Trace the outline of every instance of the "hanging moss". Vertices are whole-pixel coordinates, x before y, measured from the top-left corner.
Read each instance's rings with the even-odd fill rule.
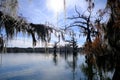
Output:
[[[30,23],[30,24],[22,18],[20,18],[16,19],[8,15],[4,15],[1,11],[0,14],[0,20],[3,21],[2,24],[3,25],[5,26],[0,26],[0,27],[4,27],[6,33],[7,39],[11,39],[15,37],[14,36],[20,32],[21,32],[27,35],[31,35],[32,37],[33,42],[33,46],[35,46],[38,39],[39,40],[46,42],[49,42],[51,38],[51,34],[53,31],[53,29],[48,26],[41,24],[36,24]]]
[[[52,33],[52,28],[49,27],[42,24],[35,24],[31,23],[30,25],[34,30],[34,31],[37,35],[38,39],[42,40],[43,41],[49,41],[48,38],[50,38],[50,33]]]

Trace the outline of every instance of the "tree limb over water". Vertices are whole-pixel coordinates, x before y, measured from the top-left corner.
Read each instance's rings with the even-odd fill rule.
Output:
[[[33,40],[33,46],[35,46],[38,39],[39,40],[44,41],[48,41],[49,43],[51,35],[53,29],[48,26],[47,26],[43,24],[39,24],[27,23],[27,22],[24,18],[20,17],[19,17],[16,19],[8,15],[7,15],[0,11],[0,23],[1,21],[0,26],[1,32],[4,28],[5,30],[5,34],[6,32],[7,39],[11,39],[15,37],[14,36],[21,32],[24,34],[31,35]]]

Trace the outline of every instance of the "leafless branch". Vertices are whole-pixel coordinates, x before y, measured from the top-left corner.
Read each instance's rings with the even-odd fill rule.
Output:
[[[72,19],[70,20],[77,19],[82,19],[86,21],[89,19],[87,17],[83,15],[78,15],[80,16],[74,16],[66,18],[68,19]]]
[[[79,17],[81,15],[79,11],[78,11],[76,6],[75,5],[75,10]]]
[[[75,6],[75,10],[77,14],[78,15],[74,15],[71,17],[66,18],[69,19],[73,20],[74,18],[74,20],[77,19],[82,19],[86,21],[88,20],[88,17],[83,14],[82,14],[78,11],[76,7]]]
[[[87,22],[78,21],[74,21],[74,24],[78,24],[77,23],[85,25],[83,24],[87,24]]]
[[[72,24],[64,29],[67,30],[68,28],[75,27],[75,26],[78,27],[82,28],[86,30],[87,28],[85,26],[78,24]]]

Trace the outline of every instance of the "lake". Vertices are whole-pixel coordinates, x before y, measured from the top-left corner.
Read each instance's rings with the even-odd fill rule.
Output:
[[[112,78],[114,71],[115,70],[109,71],[105,71],[101,70],[101,73],[100,75],[99,69],[96,68],[94,69],[89,66],[88,65],[86,61],[85,55],[79,53],[75,56],[74,56],[71,54],[65,54],[63,53],[55,55],[52,53],[2,53],[4,54],[0,54],[0,80],[86,80],[90,79],[97,80],[101,80],[101,74],[103,75],[103,79],[112,79]],[[91,70],[92,68],[92,72]]]

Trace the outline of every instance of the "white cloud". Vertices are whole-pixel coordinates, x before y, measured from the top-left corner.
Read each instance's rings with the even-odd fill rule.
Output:
[[[26,38],[27,39],[23,38],[17,37],[19,38],[15,39],[8,41],[8,42],[7,46],[10,47],[25,47],[23,48],[28,47],[32,47],[32,40],[29,38],[30,39]]]
[[[33,47],[32,42],[32,38],[28,37],[30,38],[23,37],[19,37],[18,35],[17,39],[13,39],[8,41],[7,46],[8,47],[20,47],[24,48]],[[50,43],[48,43],[48,47],[53,47],[54,43],[58,41],[58,39],[54,36],[52,34],[52,39]],[[40,41],[37,41],[37,43],[35,47],[44,47],[45,45],[46,44]]]

